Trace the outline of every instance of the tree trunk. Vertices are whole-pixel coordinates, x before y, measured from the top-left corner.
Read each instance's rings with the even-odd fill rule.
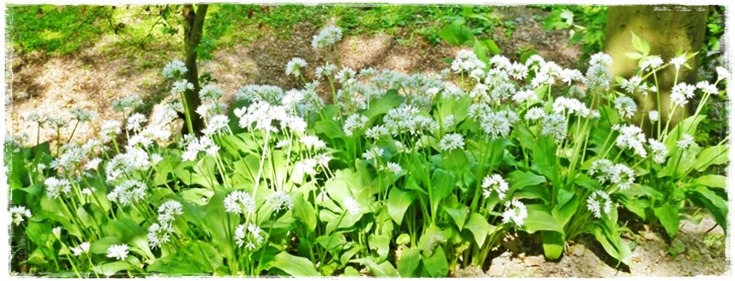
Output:
[[[185,48],[186,58],[185,63],[187,70],[185,77],[193,86],[194,90],[187,90],[184,95],[188,112],[191,114],[191,120],[194,132],[189,132],[185,125],[183,129],[186,133],[200,135],[204,126],[204,121],[196,112],[197,107],[202,103],[198,95],[200,88],[198,80],[197,58],[197,54],[196,50],[200,43],[203,33],[203,26],[208,7],[208,4],[199,4],[195,10],[192,4],[184,4],[183,14],[185,21]]]
[[[705,6],[651,5],[641,5],[639,6],[609,6],[608,11],[604,52],[613,57],[613,64],[610,69],[613,76],[621,76],[627,78],[632,76],[637,66],[637,62],[627,57],[624,53],[631,52],[636,52],[632,46],[631,31],[651,45],[650,55],[659,55],[666,63],[678,53],[687,52],[691,54],[700,50],[703,44],[706,30],[706,23],[709,7]],[[671,90],[674,85],[675,71],[673,67],[668,67],[657,74],[661,99],[661,119],[668,117]],[[692,84],[696,83],[697,69],[700,55],[688,61],[692,69],[681,67],[677,83],[682,82]],[[656,109],[656,95],[650,94],[646,97],[637,97],[639,109],[637,118],[645,118],[650,110]],[[677,109],[672,124],[681,120],[687,114],[686,109]],[[651,122],[644,122],[647,126]]]

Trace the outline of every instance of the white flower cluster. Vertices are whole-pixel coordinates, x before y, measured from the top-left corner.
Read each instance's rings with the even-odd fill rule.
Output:
[[[502,218],[503,223],[507,223],[512,222],[517,226],[522,226],[527,218],[528,214],[525,204],[518,200],[514,199],[505,203],[506,210],[502,214],[503,220]]]
[[[646,140],[645,136],[641,128],[637,126],[633,125],[628,125],[620,126],[616,124],[613,126],[613,130],[616,130],[620,132],[615,142],[618,147],[622,149],[633,149],[636,155],[644,158],[647,157],[647,152],[644,147]]]
[[[385,127],[391,135],[396,136],[403,133],[409,133],[412,135],[416,135],[422,132],[434,132],[439,129],[439,124],[432,118],[427,116],[421,115],[419,109],[411,105],[404,104],[397,108],[390,109],[384,117],[383,120]]]
[[[120,245],[115,244],[117,245],[112,245],[108,248],[107,253],[107,257],[110,258],[114,258],[119,260],[123,260],[126,259],[129,253],[129,246],[126,244],[118,244]]]
[[[224,200],[225,211],[229,213],[240,214],[247,213],[245,214],[250,214],[254,212],[256,208],[256,203],[250,194],[244,191],[238,190],[230,193]]]
[[[189,140],[187,144],[186,149],[182,154],[182,161],[195,161],[199,153],[199,152],[203,152],[213,157],[216,157],[219,150],[220,149],[209,136],[205,135],[199,138],[191,137],[191,135],[188,135]]]
[[[481,186],[483,189],[483,197],[488,198],[493,192],[497,193],[500,200],[504,200],[507,192],[509,188],[508,183],[498,174],[492,174],[494,175],[489,175],[484,178]]]
[[[542,120],[541,135],[548,135],[553,136],[556,142],[559,143],[566,138],[567,132],[567,119],[562,115],[557,113],[553,113],[544,116]]]
[[[98,115],[96,112],[90,111],[87,110],[80,107],[75,107],[71,109],[71,112],[75,119],[76,119],[80,122],[89,122],[95,119]]]
[[[194,85],[187,80],[183,79],[174,82],[170,92],[171,95],[178,95],[183,93],[188,90],[194,90]]]
[[[356,131],[364,129],[368,122],[368,118],[363,115],[358,113],[354,113],[347,117],[343,126],[343,130],[346,136],[350,136],[354,135]]]
[[[301,69],[306,67],[309,64],[303,58],[297,57],[293,57],[287,64],[285,72],[287,76],[294,75],[292,76],[299,77],[301,74]]]
[[[624,164],[614,164],[609,160],[605,159],[601,159],[593,162],[591,167],[588,172],[591,177],[597,175],[597,179],[601,184],[605,184],[605,182],[609,181],[613,184],[618,186],[622,190],[626,190],[634,184],[635,180],[635,175],[633,170]]]
[[[359,204],[353,197],[349,196],[345,196],[345,197],[342,203],[343,208],[347,211],[348,214],[352,215],[356,215],[360,213],[360,206]]]
[[[115,202],[123,206],[127,206],[142,200],[144,199],[146,195],[147,185],[139,180],[126,180],[119,184],[109,193],[107,197],[109,201]]]
[[[281,191],[277,191],[272,193],[266,198],[266,202],[272,206],[273,206],[276,212],[283,210],[283,211],[287,211],[292,209],[294,204],[292,198],[285,192]]]
[[[26,218],[30,218],[32,216],[31,211],[27,209],[23,206],[15,206],[10,208],[9,213],[12,218],[13,223],[17,225],[19,225],[23,222],[24,222]]]
[[[478,71],[482,72],[486,66],[484,62],[479,59],[472,50],[459,50],[455,58],[452,62],[450,69],[456,73],[464,72],[469,73],[478,72]]]
[[[329,25],[322,29],[318,34],[313,36],[312,45],[313,49],[318,49],[328,47],[330,47],[334,45],[342,39],[342,32],[341,28],[333,25]]]
[[[676,142],[677,147],[683,150],[687,150],[691,146],[696,144],[692,135],[685,133],[680,140]]]
[[[673,87],[670,95],[670,99],[673,105],[682,107],[689,102],[690,98],[694,97],[696,87],[692,85],[689,85],[683,82],[681,82]]]
[[[284,106],[272,105],[263,101],[259,101],[249,105],[247,108],[238,108],[234,110],[235,115],[239,118],[239,126],[243,128],[274,132],[279,132],[279,128],[274,124],[277,120],[282,129],[288,129],[293,133],[297,135],[301,135],[305,132],[307,124],[301,117],[289,114]]]
[[[205,100],[210,99],[208,100],[216,101],[220,99],[223,95],[224,93],[220,88],[213,84],[209,84],[204,86],[199,90],[199,96],[201,100]]]
[[[457,149],[464,149],[464,140],[462,135],[461,134],[451,133],[452,134],[447,134],[442,137],[438,145],[439,151],[449,151]]]
[[[627,119],[632,118],[635,114],[637,110],[637,106],[634,100],[627,96],[620,96],[614,100],[614,106],[620,116]]]
[[[187,72],[187,67],[186,69],[185,63],[179,60],[173,60],[165,65],[163,68],[162,73],[163,77],[167,79],[173,79],[181,77],[183,75]]]
[[[154,223],[149,226],[147,237],[151,248],[160,248],[164,244],[169,242],[172,234],[174,231],[172,224],[176,217],[183,214],[183,208],[182,204],[175,200],[168,200],[159,206],[158,213],[158,223]]]
[[[112,101],[112,106],[115,112],[128,112],[133,110],[137,107],[142,105],[143,103],[142,99],[138,95],[132,94],[128,94]]]
[[[72,247],[71,250],[74,256],[79,256],[83,254],[88,253],[90,250],[90,243],[88,242],[84,242],[75,247]]]
[[[220,131],[226,130],[229,128],[228,125],[230,121],[226,115],[219,114],[211,117],[207,120],[207,125],[202,131],[203,134],[207,136],[211,136]]]
[[[234,238],[236,243],[239,247],[244,247],[249,250],[254,250],[263,243],[265,239],[262,234],[262,230],[256,225],[251,223],[250,225],[241,224],[237,227],[234,234]]]
[[[668,151],[667,147],[663,143],[656,140],[652,138],[649,138],[648,141],[652,154],[652,158],[655,163],[660,164],[664,163],[666,160],[667,155],[668,157]]]
[[[62,194],[66,195],[71,192],[71,183],[66,179],[60,179],[53,177],[48,177],[44,182],[47,188],[47,195],[49,198],[56,199]]]
[[[150,168],[152,163],[149,155],[144,149],[137,148],[126,149],[126,152],[114,156],[107,164],[105,170],[107,183],[116,181],[127,175],[130,175],[137,171],[144,171]]]
[[[601,190],[597,190],[588,197],[587,202],[587,207],[592,213],[595,218],[601,218],[603,213],[606,215],[609,215],[612,209],[612,202],[608,194]]]

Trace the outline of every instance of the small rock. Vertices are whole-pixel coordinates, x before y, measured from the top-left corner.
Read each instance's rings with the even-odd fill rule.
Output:
[[[649,241],[656,241],[660,239],[653,233],[651,232],[643,232],[643,238]]]
[[[663,257],[666,255],[666,252],[663,250],[659,250],[659,254],[662,258]]]
[[[539,256],[529,256],[524,258],[524,263],[529,266],[539,266],[543,264],[545,260],[544,259],[543,257]]]
[[[581,256],[583,255],[585,251],[585,247],[581,245],[577,245],[573,247],[572,247],[571,251],[573,255],[577,256]]]
[[[486,273],[486,274],[490,276],[494,276],[499,277],[504,275],[503,272],[504,274],[503,266],[500,265],[496,263],[493,263]]]

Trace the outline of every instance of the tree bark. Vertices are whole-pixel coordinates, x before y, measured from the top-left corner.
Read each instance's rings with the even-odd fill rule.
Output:
[[[686,52],[691,53],[698,52],[703,45],[706,29],[706,23],[709,6],[650,5],[641,5],[637,6],[609,6],[608,11],[604,52],[613,57],[613,64],[610,69],[613,76],[621,76],[627,78],[632,76],[637,66],[637,62],[627,57],[624,53],[631,52],[636,52],[632,46],[631,31],[651,45],[650,55],[660,55],[666,63],[678,53]],[[673,67],[668,67],[657,74],[661,99],[661,120],[668,116],[671,89],[674,85],[675,71]],[[677,83],[682,82],[692,84],[696,83],[697,69],[700,56],[698,55],[687,62],[693,69],[681,68],[679,74]],[[636,97],[639,109],[637,119],[644,118],[650,110],[656,109],[656,94],[650,94],[646,97]],[[677,109],[672,124],[681,120],[687,113],[687,108],[683,110]],[[647,126],[651,122],[644,122]]]
[[[204,126],[204,121],[196,112],[197,107],[202,103],[198,95],[200,88],[198,79],[197,58],[197,54],[196,50],[200,43],[203,33],[204,22],[208,7],[208,4],[198,4],[196,10],[192,4],[184,4],[183,14],[185,21],[185,50],[186,58],[185,63],[187,70],[185,77],[193,86],[194,90],[187,90],[184,95],[186,101],[187,109],[190,114],[194,132],[189,132],[185,125],[183,129],[186,133],[200,135]]]

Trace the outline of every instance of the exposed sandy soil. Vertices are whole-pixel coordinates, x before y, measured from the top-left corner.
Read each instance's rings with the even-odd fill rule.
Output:
[[[39,108],[55,114],[77,105],[99,112],[100,119],[120,119],[121,115],[113,111],[110,104],[113,99],[132,93],[140,94],[150,104],[166,96],[168,90],[160,75],[161,67],[172,58],[181,57],[178,44],[162,42],[144,52],[129,53],[119,52],[114,37],[107,37],[90,48],[72,56],[51,58],[41,54],[27,54],[12,57],[11,91],[6,101],[9,130],[15,135],[25,135],[27,145],[35,143],[36,126],[19,117]],[[521,256],[507,251],[494,258],[487,270],[474,268],[458,269],[454,275],[460,277],[506,277],[523,276],[546,277],[683,276],[730,274],[730,264],[725,255],[725,238],[720,227],[706,234],[715,222],[706,218],[701,224],[683,223],[681,235],[673,243],[683,245],[683,252],[675,255],[666,254],[669,247],[659,234],[646,231],[637,232],[628,238],[638,244],[634,251],[634,265],[627,270],[617,270],[592,239],[584,239],[578,244],[571,245],[560,261],[545,261],[542,255]],[[200,62],[200,73],[211,72],[218,85],[226,94],[226,99],[231,99],[239,88],[249,83],[278,85],[285,89],[303,86],[296,79],[284,75],[285,64],[294,56],[305,58],[312,70],[307,72],[307,79],[313,75],[313,68],[324,63],[323,56],[311,49],[310,40],[320,27],[301,23],[288,39],[275,38],[263,30],[263,35],[253,43],[244,43],[216,50],[212,60]],[[355,69],[367,67],[384,68],[408,72],[436,72],[448,66],[443,60],[454,56],[458,48],[444,45],[433,46],[419,38],[400,45],[394,37],[386,35],[347,36],[338,47],[339,61],[344,65]],[[516,32],[508,39],[498,30],[496,40],[507,56],[517,59],[517,50],[529,46],[536,49],[542,56],[565,66],[574,66],[580,52],[577,46],[568,46],[567,34],[563,31],[549,32],[543,30],[541,23],[534,21],[533,14],[538,12],[521,6],[507,10],[506,17],[517,22]],[[100,122],[77,128],[74,140],[81,141],[93,136]],[[55,132],[45,128],[40,135],[41,141],[52,140]],[[70,135],[72,125],[61,130],[61,135]]]

